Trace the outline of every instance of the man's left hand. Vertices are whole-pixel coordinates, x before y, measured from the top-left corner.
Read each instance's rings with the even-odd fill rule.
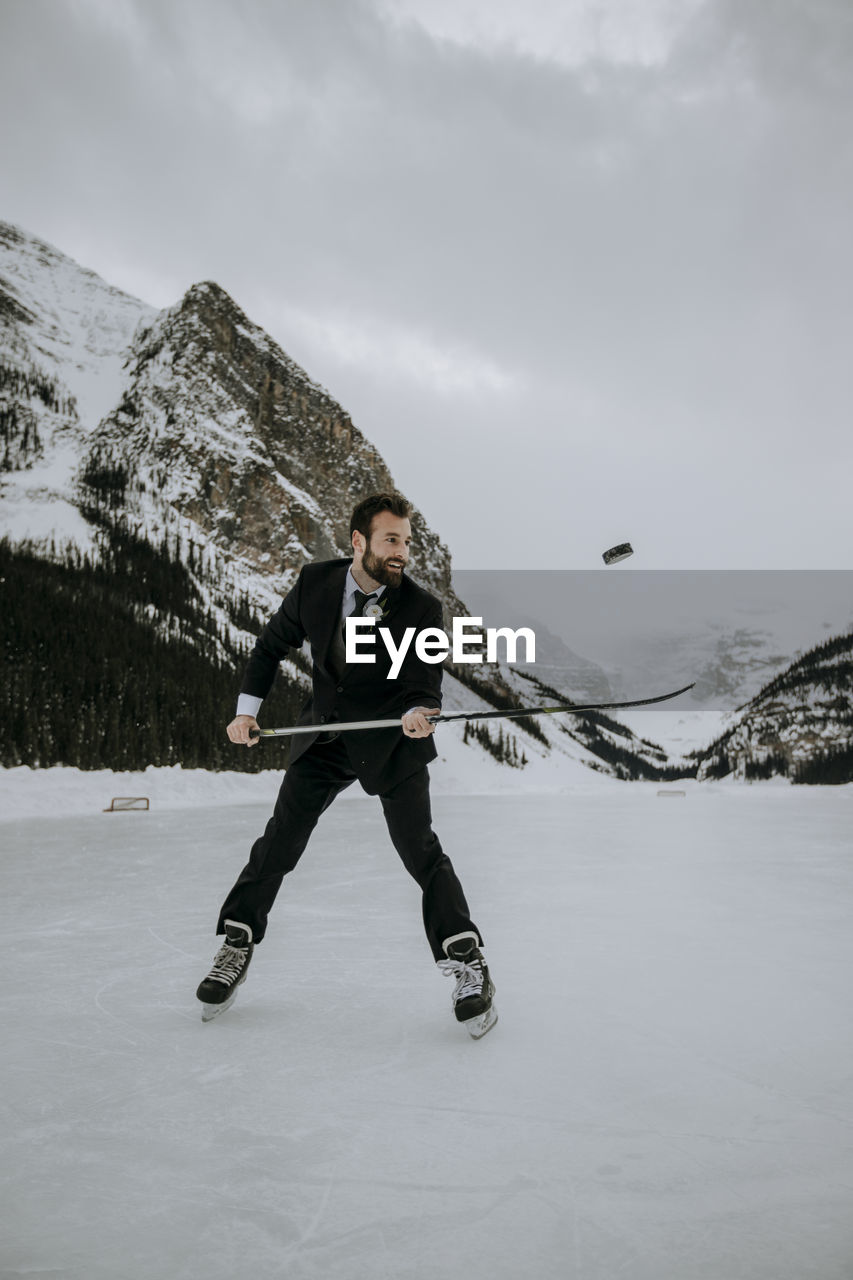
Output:
[[[435,732],[435,724],[428,720],[427,716],[440,714],[440,708],[430,708],[418,707],[412,709],[403,716],[402,721],[404,735],[413,738],[424,738]]]

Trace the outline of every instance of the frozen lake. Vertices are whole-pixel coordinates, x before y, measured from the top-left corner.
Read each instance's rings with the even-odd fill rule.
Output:
[[[301,864],[285,885],[238,1002],[220,1019],[203,1026],[193,991],[213,958],[215,911],[267,817],[267,804],[69,817],[60,807],[0,826],[0,880],[5,908],[1,1275],[82,1280],[232,1280],[238,1275],[310,1280],[415,1280],[486,1275],[491,1280],[848,1280],[853,1272],[852,789],[688,785],[686,798],[658,799],[656,785],[596,782],[561,796],[435,797],[435,826],[462,877],[496,983],[500,1023],[483,1041],[473,1043],[451,1017],[451,982],[437,974],[422,935],[418,890],[396,861],[375,800],[342,801],[325,816]]]

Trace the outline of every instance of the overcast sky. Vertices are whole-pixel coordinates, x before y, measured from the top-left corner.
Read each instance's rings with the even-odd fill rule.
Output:
[[[852,568],[853,345],[853,5],[843,0],[233,0],[0,0],[0,216],[18,223],[155,306],[172,304],[192,282],[213,278],[345,407],[386,459],[393,475],[466,568],[596,568],[606,547],[629,538],[637,554],[618,568]]]

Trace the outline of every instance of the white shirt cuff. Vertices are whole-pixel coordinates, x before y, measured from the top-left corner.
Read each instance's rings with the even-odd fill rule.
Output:
[[[263,699],[253,695],[242,693],[238,696],[236,715],[248,715],[256,717],[259,709],[262,704]]]

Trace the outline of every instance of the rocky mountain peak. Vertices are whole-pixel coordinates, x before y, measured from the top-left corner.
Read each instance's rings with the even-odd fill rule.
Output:
[[[393,478],[378,452],[326,390],[314,381],[214,282],[194,284],[177,304],[160,312],[136,331],[127,353],[125,386],[120,400],[103,419],[89,441],[85,469],[120,468],[127,472],[131,488],[154,496],[197,525],[203,536],[261,572],[275,571],[286,580],[307,560],[349,554],[348,513],[364,494],[394,488]],[[418,577],[445,596],[450,592],[450,558],[447,550],[416,511],[412,522],[421,553]]]

